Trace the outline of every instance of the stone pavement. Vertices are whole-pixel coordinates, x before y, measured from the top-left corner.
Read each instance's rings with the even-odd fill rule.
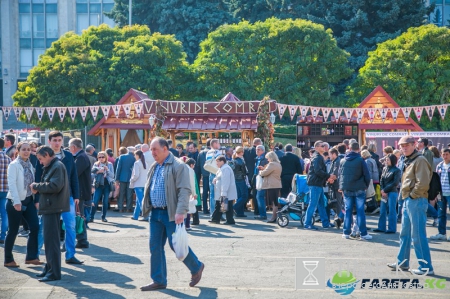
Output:
[[[108,211],[108,224],[97,221],[90,224],[89,237],[91,244],[89,249],[77,250],[77,257],[85,261],[85,265],[66,265],[63,258],[63,280],[49,283],[39,283],[34,276],[43,268],[24,264],[25,238],[17,237],[14,259],[22,266],[17,269],[0,268],[0,298],[30,298],[34,299],[49,298],[93,298],[108,299],[131,298],[291,298],[341,298],[330,288],[315,290],[295,290],[296,273],[295,257],[325,257],[325,280],[331,279],[338,271],[348,270],[358,279],[406,278],[402,275],[388,270],[386,263],[395,261],[398,248],[398,234],[388,235],[373,233],[373,241],[346,240],[341,238],[342,230],[332,229],[322,230],[318,232],[299,229],[299,222],[291,221],[288,227],[284,228],[254,220],[250,212],[247,219],[238,218],[236,226],[210,225],[202,214],[200,226],[195,226],[189,234],[190,246],[205,265],[202,281],[194,288],[189,288],[190,274],[184,265],[177,260],[167,245],[168,289],[156,292],[140,292],[139,287],[150,282],[149,273],[148,223],[130,220],[131,214],[120,214]],[[430,242],[436,275],[432,277],[431,289],[362,289],[359,283],[350,297],[357,298],[450,298],[450,242]],[[368,216],[368,226],[375,228],[377,216]],[[428,235],[437,233],[437,228],[427,227]],[[417,261],[412,250],[412,267],[417,267]],[[2,245],[0,252],[2,259],[4,254]],[[420,284],[425,283],[425,279],[420,277]],[[407,278],[415,278],[408,273]],[[441,280],[437,288],[437,278]]]

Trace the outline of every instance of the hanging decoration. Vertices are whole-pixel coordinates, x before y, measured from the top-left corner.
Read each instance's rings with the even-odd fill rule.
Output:
[[[274,132],[272,123],[270,121],[270,107],[269,103],[270,97],[265,97],[260,103],[257,114],[257,121],[258,125],[257,126],[256,137],[260,138],[263,142],[263,144],[267,150],[272,148],[273,138],[273,132]],[[297,106],[295,106],[295,111],[293,107],[294,114],[291,111],[291,105],[288,105],[291,116],[291,120],[293,118],[292,114],[296,115],[295,114],[296,110],[297,110]]]
[[[378,111],[382,120],[383,124],[386,121],[388,109],[386,108],[380,108],[382,109],[378,109]]]
[[[52,122],[53,118],[57,108],[55,107],[46,107],[46,110],[49,117],[50,122]]]
[[[369,118],[369,119],[372,124],[375,117],[376,109],[374,108],[368,108],[367,111]]]
[[[25,109],[24,107],[25,111],[28,121],[30,121],[34,110],[34,107],[25,107]]]
[[[14,112],[17,120],[19,119],[21,114],[23,110],[23,108],[21,107],[13,107]]]
[[[143,108],[143,104],[141,103],[137,103],[139,104],[134,104],[135,109],[137,117],[141,118],[139,117],[141,117],[141,113]]]
[[[101,106],[102,111],[105,118],[106,120],[108,117],[110,112],[111,106],[107,105],[105,106]]]
[[[168,135],[166,131],[162,128],[163,123],[166,117],[165,116],[164,108],[160,100],[157,100],[155,105],[156,107],[156,118],[154,126],[155,126],[154,133],[157,135],[155,136],[165,137]]]
[[[338,122],[339,120],[340,114],[341,116],[342,110],[344,108],[332,108],[333,114],[335,118],[335,121]]]
[[[360,108],[355,108],[357,120],[357,123],[360,123],[362,121],[364,114],[364,109]]]
[[[129,118],[131,110],[131,104],[126,104],[122,105],[122,107],[127,117],[128,118]]]
[[[113,105],[112,108],[114,109],[112,109],[116,117],[117,118],[118,118],[120,113],[121,107],[121,105]]]
[[[2,107],[3,113],[5,117],[6,121],[7,121],[10,115],[10,111],[12,110],[12,107]]]
[[[97,117],[99,110],[99,106],[88,106],[89,110],[91,113],[93,120],[95,121]]]
[[[407,107],[401,109],[406,120],[407,122],[409,119],[409,117],[411,112],[411,108]]]
[[[354,109],[348,108],[344,108],[344,112],[348,122],[350,122],[350,120],[352,116]]]
[[[41,121],[44,113],[45,112],[45,108],[43,107],[39,107],[35,108],[39,121]]]
[[[420,122],[421,116],[422,116],[423,108],[424,107],[416,107],[413,109],[416,116],[419,122]]]
[[[57,108],[61,122],[65,121],[64,120],[67,109],[67,107],[57,107]]]
[[[397,121],[398,115],[401,109],[402,108],[389,108],[393,119],[395,123]]]
[[[77,113],[78,107],[68,107],[70,118],[71,116],[72,122],[74,122],[75,118]]]
[[[430,121],[432,121],[432,119],[436,106],[426,106],[425,108],[425,112],[426,111]]]
[[[445,118],[445,116],[448,105],[438,105],[437,107],[438,111],[441,116],[442,120],[446,119]]]
[[[83,120],[84,121],[85,121],[89,108],[90,107],[81,107],[78,109],[80,113]]]
[[[279,104],[278,106],[279,116],[281,120],[283,116],[283,115],[286,110],[287,106],[286,104]]]
[[[297,105],[288,105],[288,108],[291,120],[292,121],[297,111],[298,107]]]
[[[300,111],[302,119],[306,119],[305,118],[309,109],[309,107],[305,106],[299,106]]]

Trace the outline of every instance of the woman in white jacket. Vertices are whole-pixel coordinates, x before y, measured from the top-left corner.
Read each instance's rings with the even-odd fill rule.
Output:
[[[234,173],[230,166],[228,165],[225,156],[220,156],[216,158],[217,165],[219,168],[213,181],[213,183],[215,186],[214,191],[215,201],[215,209],[210,222],[219,224],[222,216],[221,205],[225,202],[226,210],[226,222],[223,224],[230,225],[234,225],[235,223],[233,216],[233,202],[237,197],[237,191],[235,181]]]
[[[37,211],[39,206],[38,202],[34,203],[34,197],[29,186],[34,182],[34,176],[35,172],[29,158],[31,153],[31,148],[29,142],[20,142],[17,147],[18,152],[18,156],[14,161],[9,164],[8,171],[8,183],[9,191],[7,195],[7,209],[9,229],[5,241],[5,256],[4,267],[20,267],[14,260],[12,252],[22,217],[27,221],[30,231],[27,243],[27,251],[25,260],[25,264],[42,265],[38,258],[38,238],[39,224]]]
[[[146,181],[149,168],[150,165],[146,163],[144,154],[141,150],[137,150],[135,153],[136,162],[135,162],[133,167],[132,176],[130,180],[130,188],[134,188],[136,196],[136,203],[133,215],[130,219],[137,220],[141,212],[142,202],[144,195],[144,189]],[[148,219],[143,219],[146,220]]]

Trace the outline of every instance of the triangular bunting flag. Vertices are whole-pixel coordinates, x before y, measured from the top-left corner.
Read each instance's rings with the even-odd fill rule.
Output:
[[[297,105],[288,105],[289,115],[290,113],[291,121],[292,121],[297,111],[298,107]]]
[[[413,109],[416,116],[419,122],[420,122],[421,116],[422,116],[423,108],[424,107],[416,107]]]
[[[355,108],[357,120],[357,123],[360,123],[364,115],[364,109],[360,108]]]
[[[309,108],[308,106],[300,106],[299,108],[301,116],[302,116],[302,118],[303,120],[306,116],[308,112]]]
[[[339,122],[339,118],[342,112],[342,108],[334,108],[333,109],[332,108],[333,114],[336,120],[336,122]]]
[[[286,104],[277,104],[278,108],[279,114],[280,119],[282,119],[283,115],[286,110],[287,106]],[[136,110],[137,112],[137,109]]]
[[[329,108],[321,108],[323,116],[324,116],[324,122],[327,122],[329,115],[331,111],[331,109]]]
[[[46,110],[50,120],[50,122],[52,122],[55,112],[57,108],[55,107],[46,107]]]
[[[77,113],[78,107],[68,107],[69,113],[70,116],[73,122],[74,122],[75,118]]]
[[[344,112],[347,118],[347,120],[349,123],[352,116],[354,109],[350,108],[344,108]]]
[[[25,111],[28,121],[30,121],[31,118],[34,110],[34,107],[25,107],[25,109],[24,107]]]
[[[380,108],[382,109],[378,109],[378,111],[382,120],[383,124],[386,121],[388,109],[386,108]]]
[[[45,107],[39,107],[35,108],[39,121],[41,121],[45,111]]]
[[[432,121],[432,119],[436,106],[426,106],[425,109],[428,115],[430,121]]]
[[[131,110],[131,104],[125,104],[123,105],[122,106],[123,110],[124,110],[127,117],[128,118],[129,118]]]
[[[445,118],[445,116],[448,105],[438,105],[437,107],[438,111],[441,116],[442,120],[446,119]]]
[[[401,108],[389,108],[393,119],[395,123],[398,117],[399,111],[400,113]]]
[[[6,121],[7,121],[10,115],[10,110],[11,112],[12,107],[2,107],[3,113]]]
[[[61,122],[65,121],[64,120],[67,109],[67,107],[57,107],[58,112]]]
[[[314,120],[315,120],[317,116],[320,109],[321,108],[316,107],[312,107],[311,110],[312,115]]]
[[[107,119],[109,115],[111,107],[112,106],[106,105],[104,106],[100,106],[104,115],[105,119]]]
[[[82,117],[83,122],[85,121],[87,114],[87,113],[89,109],[88,107],[79,107],[78,109]]]
[[[404,107],[406,108],[401,108],[401,112],[402,111],[406,121],[408,121],[410,116],[411,110],[411,108],[409,107]]]
[[[112,106],[113,110],[114,114],[115,114],[116,118],[118,118],[121,110],[121,105],[114,105]]]
[[[19,120],[21,114],[23,110],[23,108],[21,107],[13,107],[14,112],[17,120]]]
[[[99,106],[89,106],[89,109],[90,111],[94,121],[95,121],[99,111]]]
[[[375,117],[376,111],[376,109],[374,108],[368,108],[367,111],[369,119],[370,122],[372,123]]]
[[[137,104],[134,104],[135,109],[136,113],[136,115],[139,119],[140,118],[143,107],[143,104],[141,103]],[[281,118],[282,114],[281,116],[280,114],[280,120]],[[284,114],[284,111],[283,112]]]

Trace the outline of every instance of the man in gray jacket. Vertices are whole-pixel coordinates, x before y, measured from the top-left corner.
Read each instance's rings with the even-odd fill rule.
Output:
[[[173,250],[172,239],[172,235],[175,231],[177,224],[182,224],[188,211],[191,192],[189,174],[189,170],[184,163],[177,159],[170,153],[167,141],[162,138],[158,137],[153,139],[150,146],[152,154],[156,161],[149,170],[148,175],[148,179],[144,189],[143,210],[144,218],[148,217],[151,210],[152,214],[150,220],[150,233],[151,273],[152,283],[141,287],[141,291],[151,291],[161,289],[165,289],[167,285],[167,271],[166,267],[164,246],[168,238],[171,250]],[[193,287],[200,281],[204,266],[190,248],[188,254],[183,261],[190,271],[192,275],[189,286]]]

